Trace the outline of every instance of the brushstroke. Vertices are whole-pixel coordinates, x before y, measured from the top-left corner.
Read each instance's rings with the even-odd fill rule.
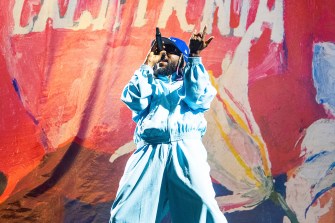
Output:
[[[0,195],[2,195],[4,191],[7,186],[7,179],[6,175],[2,172],[0,170]]]
[[[301,155],[305,159],[304,163],[293,172],[287,183],[287,201],[297,214],[298,218],[301,223],[314,222],[318,222],[320,217],[329,211],[333,202],[333,198],[331,198],[324,203],[320,203],[320,199],[329,192],[331,194],[335,185],[335,172],[334,168],[335,152],[335,120],[321,119],[312,124],[307,130],[301,146],[303,150]]]
[[[206,145],[209,150],[209,160],[213,177],[229,189],[234,192],[233,196],[224,197],[218,198],[219,204],[227,211],[234,206],[240,210],[241,206],[236,207],[239,202],[244,208],[249,209],[253,207],[269,197],[272,191],[272,187],[271,175],[268,168],[268,160],[261,160],[267,156],[262,156],[260,149],[263,146],[255,135],[252,135],[247,126],[227,102],[221,99],[219,94],[218,99],[213,102],[212,109],[207,117],[209,124],[208,134],[212,136],[209,140],[221,141],[220,138],[224,139],[221,148],[213,148],[211,144],[205,139]],[[231,160],[228,163],[222,159],[221,155]],[[220,155],[220,150],[225,151],[224,154]],[[232,159],[227,155],[231,153]],[[215,82],[213,86],[217,86]],[[217,125],[217,129],[213,128]],[[216,114],[222,114],[219,116]],[[267,174],[265,170],[267,168]]]
[[[159,26],[164,35],[175,36],[187,40],[194,29],[201,30],[206,24],[208,33],[216,37],[203,54],[204,66],[212,72],[212,79],[219,93],[213,102],[212,109],[207,113],[208,131],[204,138],[216,188],[228,188],[218,191],[218,200],[224,210],[238,222],[280,222],[285,214],[284,223],[296,221],[294,211],[301,222],[334,223],[335,212],[333,147],[334,104],[333,69],[333,51],[335,39],[335,29],[331,29],[335,20],[335,2],[328,0],[294,1],[272,0],[212,0],[154,1],[150,0],[124,1],[53,0],[49,1],[31,0],[1,1],[0,58],[1,79],[0,84],[0,171],[7,177],[2,182],[3,191],[0,197],[0,222],[24,222],[28,219],[35,222],[70,221],[76,215],[88,220],[108,219],[109,205],[112,201],[128,155],[133,151],[132,135],[135,127],[131,121],[131,113],[118,100],[123,87],[134,71],[143,63],[154,34],[153,27]],[[277,175],[283,176],[281,187],[287,185],[286,192],[276,191]],[[95,213],[94,207],[99,207],[100,218],[94,218]]]
[[[330,197],[326,202],[320,199],[329,193],[331,194],[335,186],[335,171],[334,167],[335,163],[335,121],[334,116],[335,106],[334,102],[335,90],[334,86],[335,80],[335,67],[333,63],[335,60],[335,43],[325,42],[327,43],[315,43],[313,51],[313,65],[312,63],[314,85],[316,89],[316,101],[324,106],[325,110],[329,110],[332,115],[327,119],[320,119],[316,121],[306,129],[306,133],[301,144],[302,149],[301,156],[304,160],[302,165],[295,169],[287,184],[288,203],[292,205],[301,223],[308,222],[318,222],[323,215],[327,214],[334,202],[334,198]]]
[[[335,58],[335,43],[327,42],[319,43],[314,45],[313,64],[313,75],[314,85],[317,91],[316,100],[318,103],[327,105],[328,108],[331,109],[332,113],[335,114],[335,62],[334,64]]]

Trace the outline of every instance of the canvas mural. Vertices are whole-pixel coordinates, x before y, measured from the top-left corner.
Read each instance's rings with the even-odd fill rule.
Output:
[[[120,101],[121,91],[133,73],[143,62],[155,33],[155,27],[159,27],[163,35],[179,37],[187,41],[192,32],[207,26],[207,32],[215,38],[203,54],[203,61],[210,74],[212,83],[218,93],[206,115],[209,127],[203,140],[208,152],[211,174],[219,205],[229,222],[250,223],[335,222],[335,13],[335,2],[330,0],[166,0],[162,1],[146,0],[96,0],[10,0],[1,2],[0,29],[0,198],[0,222],[108,222],[109,213],[126,161],[135,148],[131,138],[136,124],[131,121],[131,113]],[[170,222],[168,215],[164,222]]]

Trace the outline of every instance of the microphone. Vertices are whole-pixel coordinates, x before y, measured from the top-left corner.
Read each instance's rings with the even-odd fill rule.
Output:
[[[163,49],[162,37],[160,31],[158,27],[156,27],[156,35],[157,51],[158,53],[162,51]]]

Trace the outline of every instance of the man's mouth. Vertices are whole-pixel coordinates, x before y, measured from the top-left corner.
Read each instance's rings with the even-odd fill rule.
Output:
[[[158,65],[160,66],[158,67],[166,67],[168,64],[168,62],[164,60],[165,61],[160,61]]]

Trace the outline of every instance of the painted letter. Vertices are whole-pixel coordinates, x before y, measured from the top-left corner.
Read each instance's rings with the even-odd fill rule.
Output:
[[[145,25],[147,21],[147,19],[145,17],[146,12],[147,8],[147,0],[139,0],[139,2],[137,10],[135,17],[136,17],[134,22],[134,26],[137,27],[141,27]]]
[[[22,11],[23,5],[25,1],[23,0],[16,0],[15,3],[13,10],[14,25],[13,34],[25,34],[29,33],[32,29],[33,25],[33,20],[31,17],[28,24],[24,27],[23,28],[20,24],[20,22]]]
[[[275,42],[280,44],[283,40],[284,35],[283,14],[283,0],[279,0],[275,1],[274,9],[270,10],[269,10],[266,0],[261,0],[258,8],[256,17],[255,22],[254,21],[255,26],[253,26],[255,34],[254,37],[257,38],[261,35],[262,31],[262,27],[263,23],[267,23],[271,25],[272,27],[271,39]]]
[[[53,21],[53,27],[56,28],[68,28],[73,27],[73,18],[75,9],[77,4],[77,0],[70,0],[67,10],[63,18],[61,18],[59,12],[60,12],[58,2],[58,0],[52,0],[48,1],[44,1],[37,19],[34,24],[33,30],[31,31],[36,32],[40,32],[44,30],[48,19],[51,18]]]
[[[157,26],[165,29],[168,18],[172,15],[174,9],[175,11],[180,23],[180,26],[183,31],[190,32],[193,30],[194,26],[187,23],[186,16],[185,18],[186,13],[187,3],[188,0],[172,0],[168,1],[165,1],[161,11]]]
[[[246,30],[247,21],[248,17],[250,2],[249,0],[245,0],[241,3],[242,5],[240,15],[240,19],[239,26],[235,29],[234,30],[234,36],[241,37],[245,34]]]
[[[210,0],[206,1],[205,6],[203,12],[203,19],[201,24],[201,28],[207,25],[207,32],[210,33],[212,32],[212,28],[213,24],[214,16],[215,9],[218,8],[218,28],[222,36],[223,35],[228,35],[230,32],[230,23],[229,25],[230,19],[230,8],[231,0]]]
[[[109,0],[102,0],[102,1],[98,17],[96,18],[92,21],[94,30],[99,30],[103,29],[105,21],[106,21],[108,7],[109,5]]]

